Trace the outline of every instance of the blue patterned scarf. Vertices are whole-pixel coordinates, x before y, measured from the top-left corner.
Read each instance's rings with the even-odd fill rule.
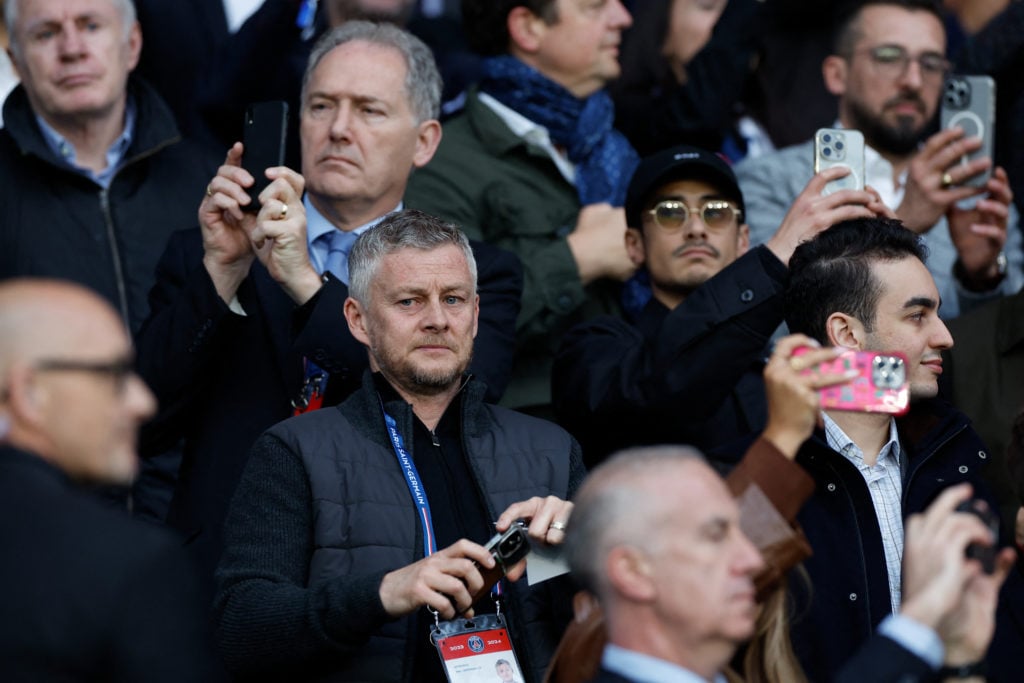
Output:
[[[530,120],[546,128],[554,144],[565,149],[571,162],[577,167],[576,186],[581,205],[606,202],[618,207],[623,206],[629,181],[639,162],[638,155],[624,136],[613,128],[614,108],[611,99],[603,89],[583,100],[514,57],[504,55],[484,60],[480,89]]]

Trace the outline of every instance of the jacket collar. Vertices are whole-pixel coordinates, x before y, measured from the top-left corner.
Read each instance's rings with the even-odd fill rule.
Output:
[[[489,107],[481,101],[478,95],[478,90],[474,87],[466,94],[465,115],[471,128],[483,147],[493,156],[501,157],[516,149],[521,148],[533,155],[544,158],[549,159],[547,153],[539,147],[531,145],[511,131],[498,115]]]
[[[135,100],[137,108],[136,128],[133,140],[126,153],[124,163],[128,164],[141,156],[151,154],[181,140],[173,115],[155,90],[138,77],[130,75],[128,83],[128,95]],[[49,148],[36,122],[35,117],[23,85],[19,84],[9,95],[3,107],[4,126],[22,154],[35,156],[49,163],[64,168],[64,163]]]

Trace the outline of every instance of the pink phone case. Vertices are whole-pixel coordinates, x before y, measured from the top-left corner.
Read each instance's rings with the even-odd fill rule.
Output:
[[[862,412],[877,412],[902,416],[909,408],[909,384],[907,378],[907,359],[902,353],[892,352],[856,351],[850,350],[842,354],[834,360],[803,371],[805,373],[842,374],[854,368],[859,374],[849,382],[820,389],[822,408],[829,409]],[[806,351],[799,349],[798,354]]]

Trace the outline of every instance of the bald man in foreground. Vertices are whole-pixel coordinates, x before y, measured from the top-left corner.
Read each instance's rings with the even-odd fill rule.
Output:
[[[12,280],[0,285],[0,544],[4,558],[0,565],[0,679],[7,681],[207,681],[216,679],[192,570],[173,536],[111,509],[80,487],[97,484],[129,484],[137,471],[136,438],[138,425],[155,411],[154,397],[133,371],[130,341],[118,314],[98,296],[77,285],[49,280]]]

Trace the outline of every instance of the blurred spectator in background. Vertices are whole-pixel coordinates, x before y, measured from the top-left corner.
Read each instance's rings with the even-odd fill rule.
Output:
[[[183,142],[169,110],[156,92],[133,74],[143,40],[131,0],[7,0],[4,9],[11,40],[10,54],[23,80],[4,104],[5,127],[0,133],[0,258],[0,279],[26,275],[71,279],[98,292],[118,310],[129,330],[137,330],[148,313],[147,295],[153,283],[155,266],[171,232],[194,223],[194,206],[214,165],[197,148]]]
[[[207,624],[194,572],[177,540],[165,531],[128,518],[125,512],[111,509],[81,489],[94,484],[129,484],[137,469],[136,439],[138,427],[155,409],[154,397],[133,371],[130,339],[116,311],[92,292],[71,283],[41,280],[13,280],[0,285],[0,541],[5,560],[0,564],[0,678],[6,681],[147,681],[172,683],[215,680]]]
[[[733,128],[736,110],[752,66],[756,33],[765,3],[751,0],[648,0],[637,7],[633,26],[624,33],[621,51],[622,75],[608,87],[615,103],[616,127],[623,132],[642,156],[678,144],[690,144],[714,151],[719,149]]]
[[[0,0],[0,108],[8,94],[18,84],[18,77],[14,70],[13,66],[7,53],[7,49],[9,45],[9,38],[6,23],[2,17],[4,4],[4,0]],[[3,126],[2,110],[0,110],[0,127]]]

